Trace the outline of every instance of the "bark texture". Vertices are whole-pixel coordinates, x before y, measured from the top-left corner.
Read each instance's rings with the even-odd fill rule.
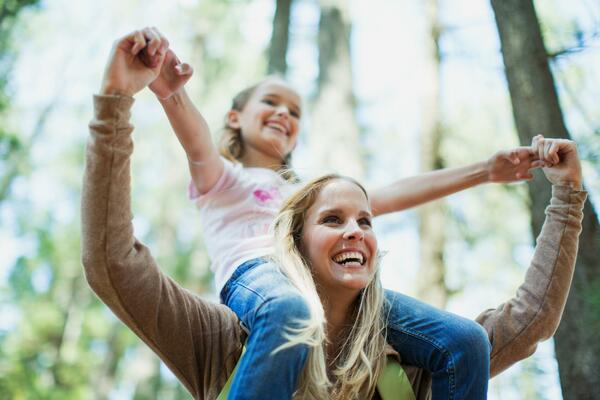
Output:
[[[440,145],[442,137],[442,133],[440,98],[440,80],[441,58],[439,43],[442,32],[442,28],[439,19],[439,0],[428,0],[424,3],[429,34],[426,40],[426,45],[428,56],[423,73],[425,76],[423,90],[423,103],[420,158],[420,165],[421,171],[425,172],[445,167],[440,152]],[[441,308],[445,308],[448,297],[448,290],[445,283],[444,247],[445,243],[445,213],[443,200],[426,204],[419,208],[420,262],[420,268],[418,282],[418,297],[431,304]]]
[[[285,76],[287,69],[286,57],[288,48],[290,19],[292,0],[276,0],[276,8],[273,20],[273,26],[268,57],[268,74],[277,74]]]
[[[534,6],[532,0],[491,0],[497,22],[515,122],[521,144],[528,145],[534,135],[541,133],[549,137],[570,138],[564,120]],[[597,336],[600,331],[600,233],[598,225],[598,218],[588,200],[584,208],[583,230],[581,235],[576,270],[571,290],[561,323],[555,337],[555,347],[563,395],[566,400],[600,399],[600,341]],[[529,184],[529,192],[531,200],[532,230],[535,236],[540,232],[545,206],[550,195],[550,185],[543,179],[536,179]]]
[[[353,89],[350,47],[351,26],[348,0],[320,0],[321,14],[318,33],[319,59],[318,93],[314,106],[309,143],[315,166],[319,171],[333,171],[359,179],[364,178],[364,153],[360,141],[360,131],[355,115],[355,101]]]

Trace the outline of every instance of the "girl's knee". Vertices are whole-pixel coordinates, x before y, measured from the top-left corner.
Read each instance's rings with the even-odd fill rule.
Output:
[[[310,316],[310,312],[309,307],[305,299],[301,295],[289,293],[283,296],[276,297],[268,301],[265,308],[270,320],[285,323],[308,319]]]
[[[474,347],[479,351],[483,351],[489,355],[491,349],[491,345],[489,337],[487,332],[479,323],[474,322],[470,324],[470,328],[468,331],[470,346]]]
[[[489,368],[489,364],[491,348],[491,344],[486,330],[480,325],[475,322],[473,322],[466,325],[461,336],[459,338],[459,352],[463,354],[464,361],[462,362],[467,364],[469,368],[479,368],[484,369]]]

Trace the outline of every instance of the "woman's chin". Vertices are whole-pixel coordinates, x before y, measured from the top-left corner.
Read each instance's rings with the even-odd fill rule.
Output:
[[[346,288],[344,289],[362,290],[369,284],[372,278],[372,275],[367,267],[355,268],[346,268],[336,264],[334,267],[334,276],[336,283],[340,289]]]

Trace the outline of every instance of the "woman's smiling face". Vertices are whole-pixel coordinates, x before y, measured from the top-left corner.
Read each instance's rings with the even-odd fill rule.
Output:
[[[368,200],[362,189],[352,182],[344,179],[334,179],[323,188],[306,214],[301,242],[303,253],[311,269],[318,287],[326,293],[332,291],[347,290],[357,293],[368,285],[374,275],[377,251],[377,241],[371,225],[372,215]]]

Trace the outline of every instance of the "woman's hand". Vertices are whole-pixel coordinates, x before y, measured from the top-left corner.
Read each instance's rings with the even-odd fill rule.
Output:
[[[169,44],[156,28],[147,28],[135,31],[116,41],[113,46],[104,74],[100,94],[118,94],[132,96],[147,86],[157,78],[161,70]]]
[[[500,151],[496,153],[487,161],[486,166],[488,182],[501,183],[506,183],[533,179],[530,169],[538,168],[547,164],[543,161],[538,160],[537,152],[534,152],[531,147],[520,147],[506,151]]]
[[[564,139],[546,139],[541,134],[533,138],[532,145],[533,151],[537,153],[540,160],[545,162],[550,166],[543,168],[546,178],[554,185],[567,185],[576,190],[582,190],[582,177],[581,166],[575,142]]]
[[[193,73],[192,67],[186,63],[182,63],[171,49],[168,49],[158,77],[148,86],[156,95],[161,100],[165,100],[169,98],[184,86],[184,85],[191,77]]]

